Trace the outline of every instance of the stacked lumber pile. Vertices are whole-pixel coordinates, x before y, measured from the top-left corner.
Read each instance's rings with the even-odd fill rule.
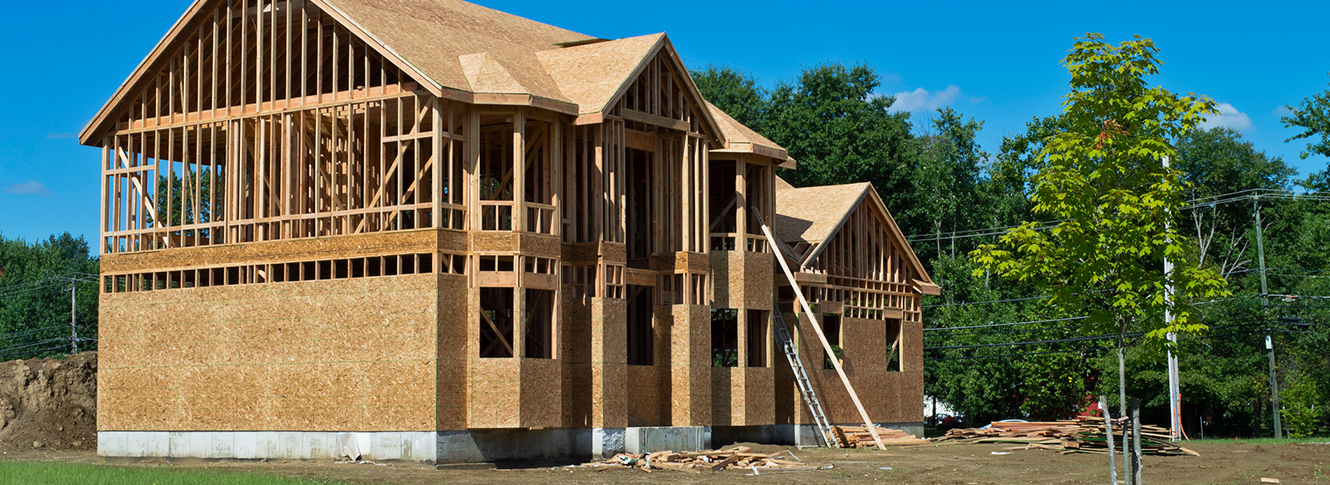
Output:
[[[729,449],[692,452],[683,452],[663,451],[645,454],[620,453],[603,462],[590,463],[586,466],[635,468],[649,473],[656,470],[671,470],[694,473],[723,471],[731,466],[747,470],[776,471],[795,471],[817,469],[801,462],[793,454],[789,454],[788,459],[776,458],[789,453],[784,451],[773,454],[752,453],[750,447],[738,446]]]
[[[867,427],[859,426],[831,426],[832,432],[836,437],[842,448],[858,448],[875,447],[876,443],[871,432]],[[884,445],[890,446],[895,445],[909,445],[926,444],[930,441],[921,439],[904,431],[886,428],[875,427]]]
[[[1045,449],[1059,451],[1063,453],[1107,453],[1107,438],[1102,418],[1085,419],[1047,422],[1011,423],[995,422],[988,428],[953,429],[933,441],[952,441],[960,443],[1018,443],[1024,445],[1004,448],[1004,450]],[[1141,453],[1156,455],[1187,455],[1200,456],[1196,452],[1175,445],[1169,441],[1171,434],[1169,429],[1151,425],[1141,425]],[[1115,424],[1113,431],[1115,445],[1120,447],[1123,439],[1123,429]]]

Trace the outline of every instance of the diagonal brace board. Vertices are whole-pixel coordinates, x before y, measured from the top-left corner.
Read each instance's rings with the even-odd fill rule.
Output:
[[[803,310],[808,315],[814,329],[827,355],[834,356],[836,355],[822,330],[820,323],[803,295],[795,278],[788,265],[780,254],[776,254],[776,259],[779,263]],[[833,358],[831,360],[835,369],[862,418],[866,427],[872,435],[879,449],[886,450],[874,424],[873,424],[844,371],[839,359]],[[772,248],[778,247],[775,239],[763,216],[757,206],[750,209],[756,214],[764,235]]]

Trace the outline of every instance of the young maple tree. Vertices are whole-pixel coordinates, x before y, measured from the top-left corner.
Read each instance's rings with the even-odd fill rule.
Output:
[[[1046,218],[1046,222],[1027,222],[1006,232],[997,244],[983,245],[969,256],[980,265],[976,275],[987,271],[1048,289],[1054,295],[1047,301],[1065,314],[1089,317],[1080,321],[1084,335],[1115,335],[1119,363],[1120,409],[1125,412],[1125,383],[1123,352],[1129,338],[1139,335],[1147,341],[1162,342],[1169,332],[1203,332],[1207,327],[1193,317],[1189,302],[1228,296],[1227,283],[1218,273],[1187,261],[1192,252],[1185,238],[1168,224],[1172,212],[1183,208],[1186,187],[1182,172],[1166,167],[1163,160],[1174,153],[1173,142],[1216,112],[1213,100],[1191,94],[1181,97],[1161,87],[1147,87],[1146,78],[1158,72],[1157,48],[1151,40],[1138,37],[1115,46],[1105,42],[1100,34],[1091,33],[1079,39],[1063,62],[1072,77],[1056,132],[1046,139],[1033,180],[1035,188],[1031,196],[1034,213]],[[1171,271],[1164,271],[1164,258],[1174,263]],[[1172,321],[1165,321],[1165,311],[1171,312]],[[1172,299],[1168,295],[1169,286],[1176,289]]]

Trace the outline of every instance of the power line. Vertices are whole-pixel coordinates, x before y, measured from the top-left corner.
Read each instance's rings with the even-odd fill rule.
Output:
[[[1109,334],[1103,335],[1046,340],[989,344],[982,344],[951,346],[926,347],[922,350],[943,350],[956,349],[977,348],[1000,347],[1039,344],[1047,344],[1071,342],[1109,339],[1122,337],[1123,338],[1139,336],[1143,334],[1138,332],[1124,335]]]
[[[922,308],[934,308],[941,307],[964,306],[976,305],[983,304],[1002,303],[1034,300],[1052,298],[1052,294],[1043,296],[1020,298],[998,300],[980,301],[973,302],[951,303],[940,304],[922,305]]]
[[[1086,353],[1096,351],[1111,350],[1113,347],[1094,347],[1094,348],[1052,351],[1047,351],[1023,353],[994,355],[973,356],[961,357],[932,358],[923,360],[926,362],[951,361],[956,360],[966,360],[1016,357],[1051,354],[1074,353]]]
[[[926,331],[941,331],[995,327],[1043,323],[1079,320],[1089,318],[1088,316],[1081,316],[1079,317],[1073,317],[1053,319],[1016,322],[1002,323],[983,325],[952,327],[944,327],[926,328],[922,330]]]

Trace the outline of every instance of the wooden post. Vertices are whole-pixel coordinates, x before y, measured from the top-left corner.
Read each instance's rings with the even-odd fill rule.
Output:
[[[1109,460],[1110,485],[1117,485],[1117,470],[1114,446],[1114,439],[1112,427],[1112,420],[1110,415],[1106,397],[1100,396],[1099,402],[1101,410],[1104,415],[1104,420],[1106,435]]]
[[[804,297],[792,272],[779,251],[775,251],[776,257],[804,312],[808,314],[813,327],[823,347],[826,352],[846,389],[879,449],[886,450],[876,427],[872,422],[844,371],[836,355],[821,328],[820,323]],[[774,249],[778,247],[769,227],[764,222],[761,227],[769,245]],[[755,207],[752,207],[759,220],[764,220],[761,212]]]

